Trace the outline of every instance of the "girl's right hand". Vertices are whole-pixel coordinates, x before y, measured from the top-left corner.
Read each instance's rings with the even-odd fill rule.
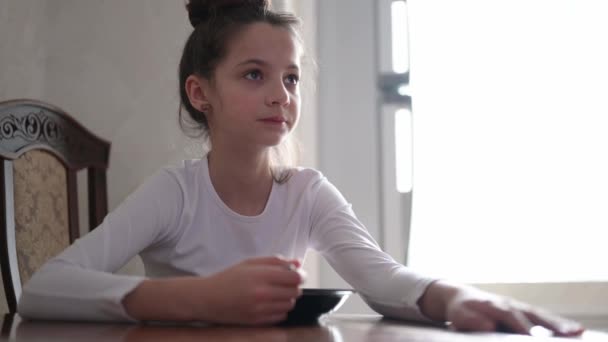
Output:
[[[278,323],[286,318],[288,313],[293,307],[297,298],[302,294],[299,286],[303,281],[303,273],[299,270],[300,264],[298,260],[289,260],[278,257],[264,257],[247,260],[206,278],[199,278],[200,282],[195,281],[190,283],[187,295],[192,298],[191,304],[195,305],[193,315],[201,320],[220,323],[253,325]]]

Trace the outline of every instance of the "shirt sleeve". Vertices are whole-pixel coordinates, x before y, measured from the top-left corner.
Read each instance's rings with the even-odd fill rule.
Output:
[[[310,240],[311,246],[316,250],[321,253],[336,272],[358,292],[364,300],[372,309],[385,316],[394,318],[430,322],[428,318],[422,314],[417,304],[418,300],[427,288],[435,279],[423,276],[398,263],[389,255],[381,250],[378,245],[361,222],[357,219],[350,205],[336,188],[323,177],[314,187],[313,191],[317,193],[314,201],[311,220],[312,224]]]
[[[182,210],[184,197],[178,179],[166,169],[155,174],[134,192],[118,207],[105,217],[101,225],[83,237],[77,240],[59,255],[51,259],[40,268],[24,286],[18,305],[18,313],[26,318],[72,320],[87,321],[135,321],[126,312],[121,302],[145,277],[112,274],[147,247],[167,240],[172,227],[176,227]]]

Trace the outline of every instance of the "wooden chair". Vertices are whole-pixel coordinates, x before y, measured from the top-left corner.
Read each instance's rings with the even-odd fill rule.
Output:
[[[87,168],[88,173],[89,221],[91,229],[99,225],[107,213],[106,172],[109,160],[110,144],[94,135],[58,107],[34,100],[13,100],[0,103],[0,199],[0,263],[9,312],[15,313],[22,286],[41,265],[60,252],[79,237],[77,185],[77,171]]]

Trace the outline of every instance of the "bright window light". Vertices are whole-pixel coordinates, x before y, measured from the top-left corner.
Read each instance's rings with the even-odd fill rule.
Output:
[[[608,86],[608,46],[606,42],[608,2],[555,0],[473,1],[439,0],[412,2],[410,12],[412,74],[411,83],[415,114],[413,148],[414,187],[409,262],[410,266],[437,276],[469,282],[550,282],[608,280],[608,268],[601,263],[608,259],[606,244],[608,226]]]
[[[405,1],[393,1],[391,5],[392,52],[392,59],[393,71],[396,73],[404,73],[408,71],[409,67],[408,42],[407,39],[408,30],[407,19],[407,6]]]

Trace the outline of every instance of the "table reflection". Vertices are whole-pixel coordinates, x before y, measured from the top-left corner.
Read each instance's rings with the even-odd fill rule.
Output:
[[[318,325],[319,326],[299,327],[264,327],[254,328],[250,327],[246,328],[240,327],[208,327],[204,328],[188,327],[171,327],[141,326],[135,327],[126,334],[122,341],[137,342],[156,340],[167,340],[181,342],[218,341],[241,342],[249,341],[258,342],[278,342],[301,341],[338,342],[343,342],[338,329],[330,326]]]
[[[320,322],[317,326],[272,327],[213,326],[198,324],[157,324],[153,323],[145,324],[117,324],[37,321],[24,320],[16,315],[12,321],[6,316],[4,321],[5,331],[4,339],[20,341],[126,341],[130,342],[149,341],[174,341],[178,342],[201,341],[223,341],[238,342],[242,341],[267,342],[311,341],[328,342],[344,342],[339,329],[331,323]]]
[[[217,325],[152,323],[146,324],[82,323],[59,321],[35,321],[23,320],[18,316],[5,316],[2,325],[1,341],[5,340],[26,342],[35,341],[163,341],[229,341],[233,342],[246,341],[259,341],[270,342],[285,341],[292,342],[307,341],[323,342],[414,341],[437,342],[453,341],[471,342],[540,341],[535,337],[497,333],[461,333],[448,330],[443,326],[439,327],[410,322],[394,321],[371,315],[329,315],[320,321],[318,325],[285,327],[277,326],[259,327],[221,326]],[[587,331],[581,338],[571,340],[596,341],[608,342],[608,334],[595,331]],[[542,341],[568,341],[560,338],[541,338]]]

